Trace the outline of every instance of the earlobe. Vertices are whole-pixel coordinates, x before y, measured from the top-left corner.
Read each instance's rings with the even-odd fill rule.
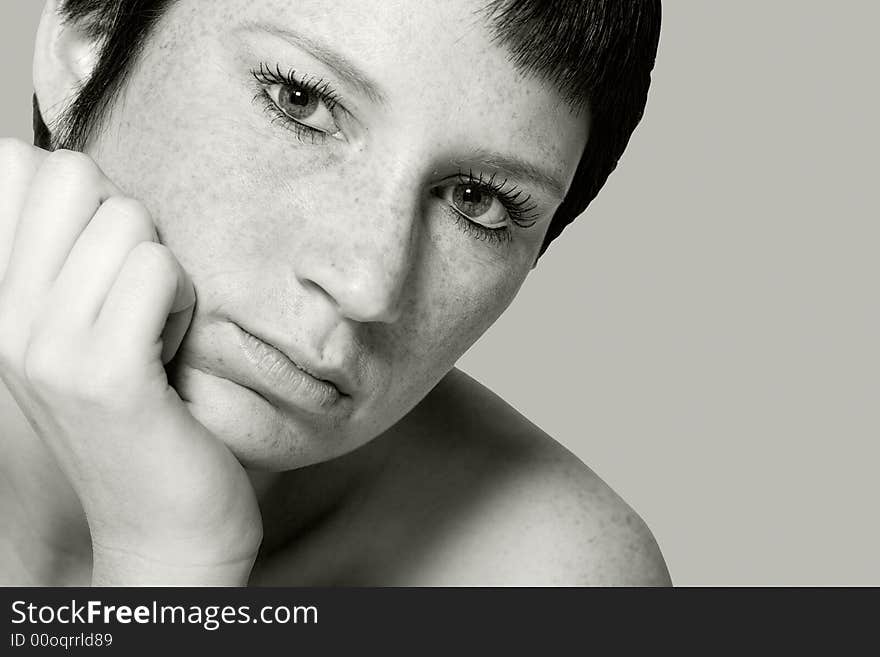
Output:
[[[65,21],[60,8],[60,0],[47,0],[41,18],[36,38],[33,66],[33,76],[34,88],[45,123],[51,128],[67,105],[91,75],[96,64],[100,45],[88,29],[71,21]]]

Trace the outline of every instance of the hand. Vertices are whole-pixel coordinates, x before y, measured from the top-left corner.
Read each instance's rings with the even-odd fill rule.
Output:
[[[93,546],[93,582],[117,584],[245,584],[263,535],[255,493],[242,466],[225,446],[193,417],[168,381],[164,366],[174,355],[190,323],[195,302],[194,287],[172,253],[159,242],[151,216],[141,203],[124,196],[88,156],[68,151],[49,153],[17,141],[0,139],[0,375],[40,439],[46,444],[79,496],[89,523]]]

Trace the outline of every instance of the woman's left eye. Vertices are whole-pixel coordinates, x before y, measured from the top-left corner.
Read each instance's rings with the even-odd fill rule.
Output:
[[[317,91],[297,83],[277,83],[266,86],[266,93],[279,110],[288,118],[299,124],[332,137],[337,137],[340,131],[332,112],[325,101]]]
[[[499,230],[507,227],[508,217],[508,212],[500,200],[491,192],[474,183],[468,181],[439,188],[438,195],[443,199],[459,214],[468,220],[491,230]]]

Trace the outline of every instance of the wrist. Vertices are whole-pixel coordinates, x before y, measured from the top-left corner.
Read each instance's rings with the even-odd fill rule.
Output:
[[[256,552],[245,556],[219,560],[215,554],[201,558],[195,551],[182,556],[179,552],[163,550],[132,550],[93,544],[92,571],[92,586],[246,586],[256,557]]]

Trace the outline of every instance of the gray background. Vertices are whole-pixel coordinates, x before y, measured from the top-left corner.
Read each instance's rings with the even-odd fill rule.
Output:
[[[880,457],[878,262],[878,141],[877,38],[880,4],[868,1],[739,0],[724,2],[666,0],[659,59],[647,112],[619,168],[590,209],[550,249],[509,311],[459,363],[590,465],[647,520],[664,551],[675,584],[880,584],[880,480],[875,473]],[[32,41],[42,1],[0,0],[0,134],[29,139]]]

